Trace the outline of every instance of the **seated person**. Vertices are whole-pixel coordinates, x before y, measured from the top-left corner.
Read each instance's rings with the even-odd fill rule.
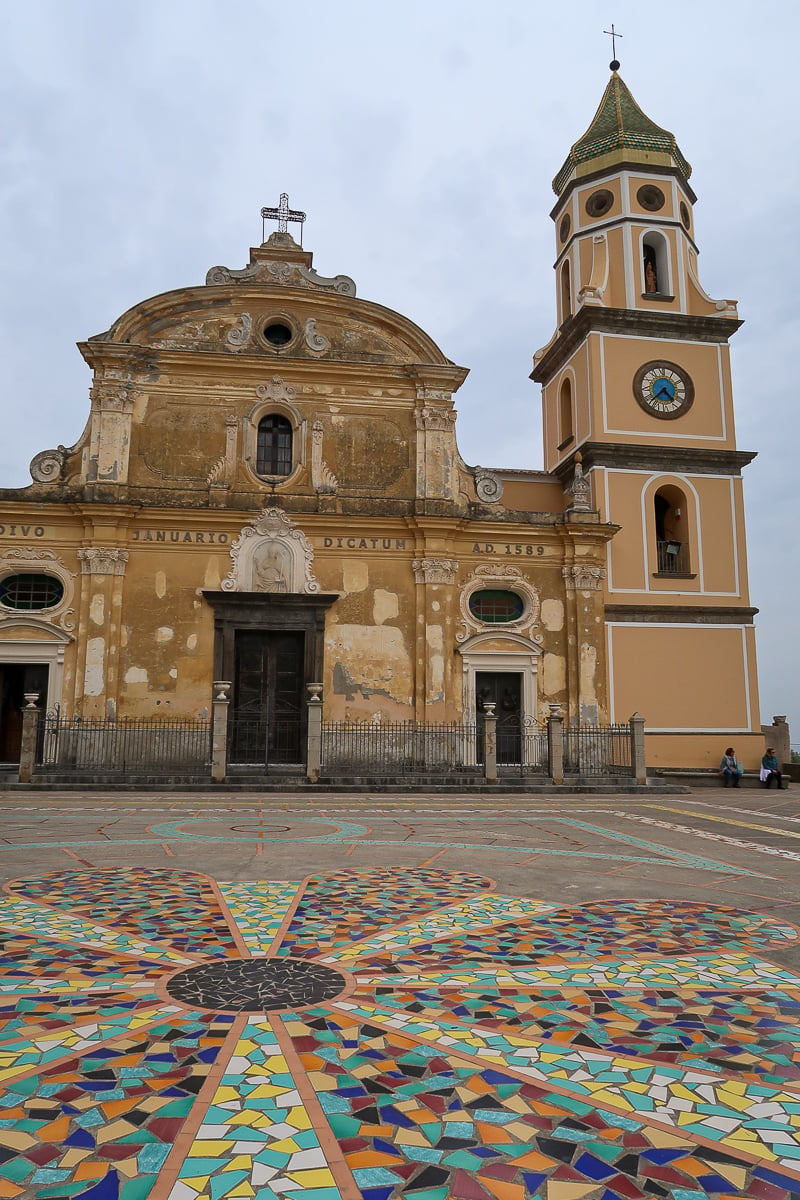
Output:
[[[724,787],[739,787],[740,778],[743,773],[743,769],[739,763],[733,747],[728,747],[725,752],[720,765],[719,774],[724,778]]]
[[[766,752],[761,761],[760,777],[767,790],[774,779],[779,791],[782,787],[782,775],[779,769],[778,761],[773,748],[767,748]]]

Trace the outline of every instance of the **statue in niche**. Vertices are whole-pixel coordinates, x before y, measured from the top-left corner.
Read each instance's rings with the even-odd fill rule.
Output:
[[[644,251],[644,260],[645,290],[646,294],[655,294],[659,292],[656,264],[655,252],[651,246],[645,246]]]
[[[253,590],[262,592],[285,593],[290,590],[292,559],[290,549],[277,540],[272,539],[265,542],[255,550],[253,557]]]

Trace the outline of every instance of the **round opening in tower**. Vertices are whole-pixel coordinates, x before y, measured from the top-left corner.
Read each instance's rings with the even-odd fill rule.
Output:
[[[340,973],[320,963],[286,957],[274,958],[232,959],[203,963],[176,974],[166,983],[166,990],[172,998],[190,1007],[216,1011],[260,1012],[301,1008],[328,1000],[340,994],[346,988],[346,980]]]
[[[291,327],[282,322],[277,322],[273,321],[268,323],[263,330],[263,335],[266,341],[271,345],[277,347],[281,347],[286,345],[292,340],[293,334]]]
[[[614,203],[614,195],[609,189],[598,189],[589,196],[585,204],[585,210],[590,217],[598,217],[603,215],[611,209]]]
[[[646,184],[639,188],[637,192],[637,199],[641,207],[649,211],[658,211],[665,205],[665,196],[663,191],[655,185],[651,184]]]

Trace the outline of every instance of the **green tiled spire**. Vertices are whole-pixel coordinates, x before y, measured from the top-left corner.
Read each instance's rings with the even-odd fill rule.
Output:
[[[595,115],[587,131],[572,147],[563,166],[553,181],[553,188],[557,196],[561,194],[570,180],[624,161],[676,167],[688,181],[692,168],[682,154],[672,133],[658,126],[643,113],[619,74],[614,71]]]

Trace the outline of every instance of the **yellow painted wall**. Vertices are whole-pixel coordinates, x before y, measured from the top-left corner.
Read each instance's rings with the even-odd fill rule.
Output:
[[[625,720],[636,708],[645,718],[648,729],[747,731],[758,727],[758,713],[749,702],[749,665],[746,660],[751,651],[741,629],[709,624],[676,627],[659,623],[609,626],[609,639],[613,656],[612,711],[615,720]]]

